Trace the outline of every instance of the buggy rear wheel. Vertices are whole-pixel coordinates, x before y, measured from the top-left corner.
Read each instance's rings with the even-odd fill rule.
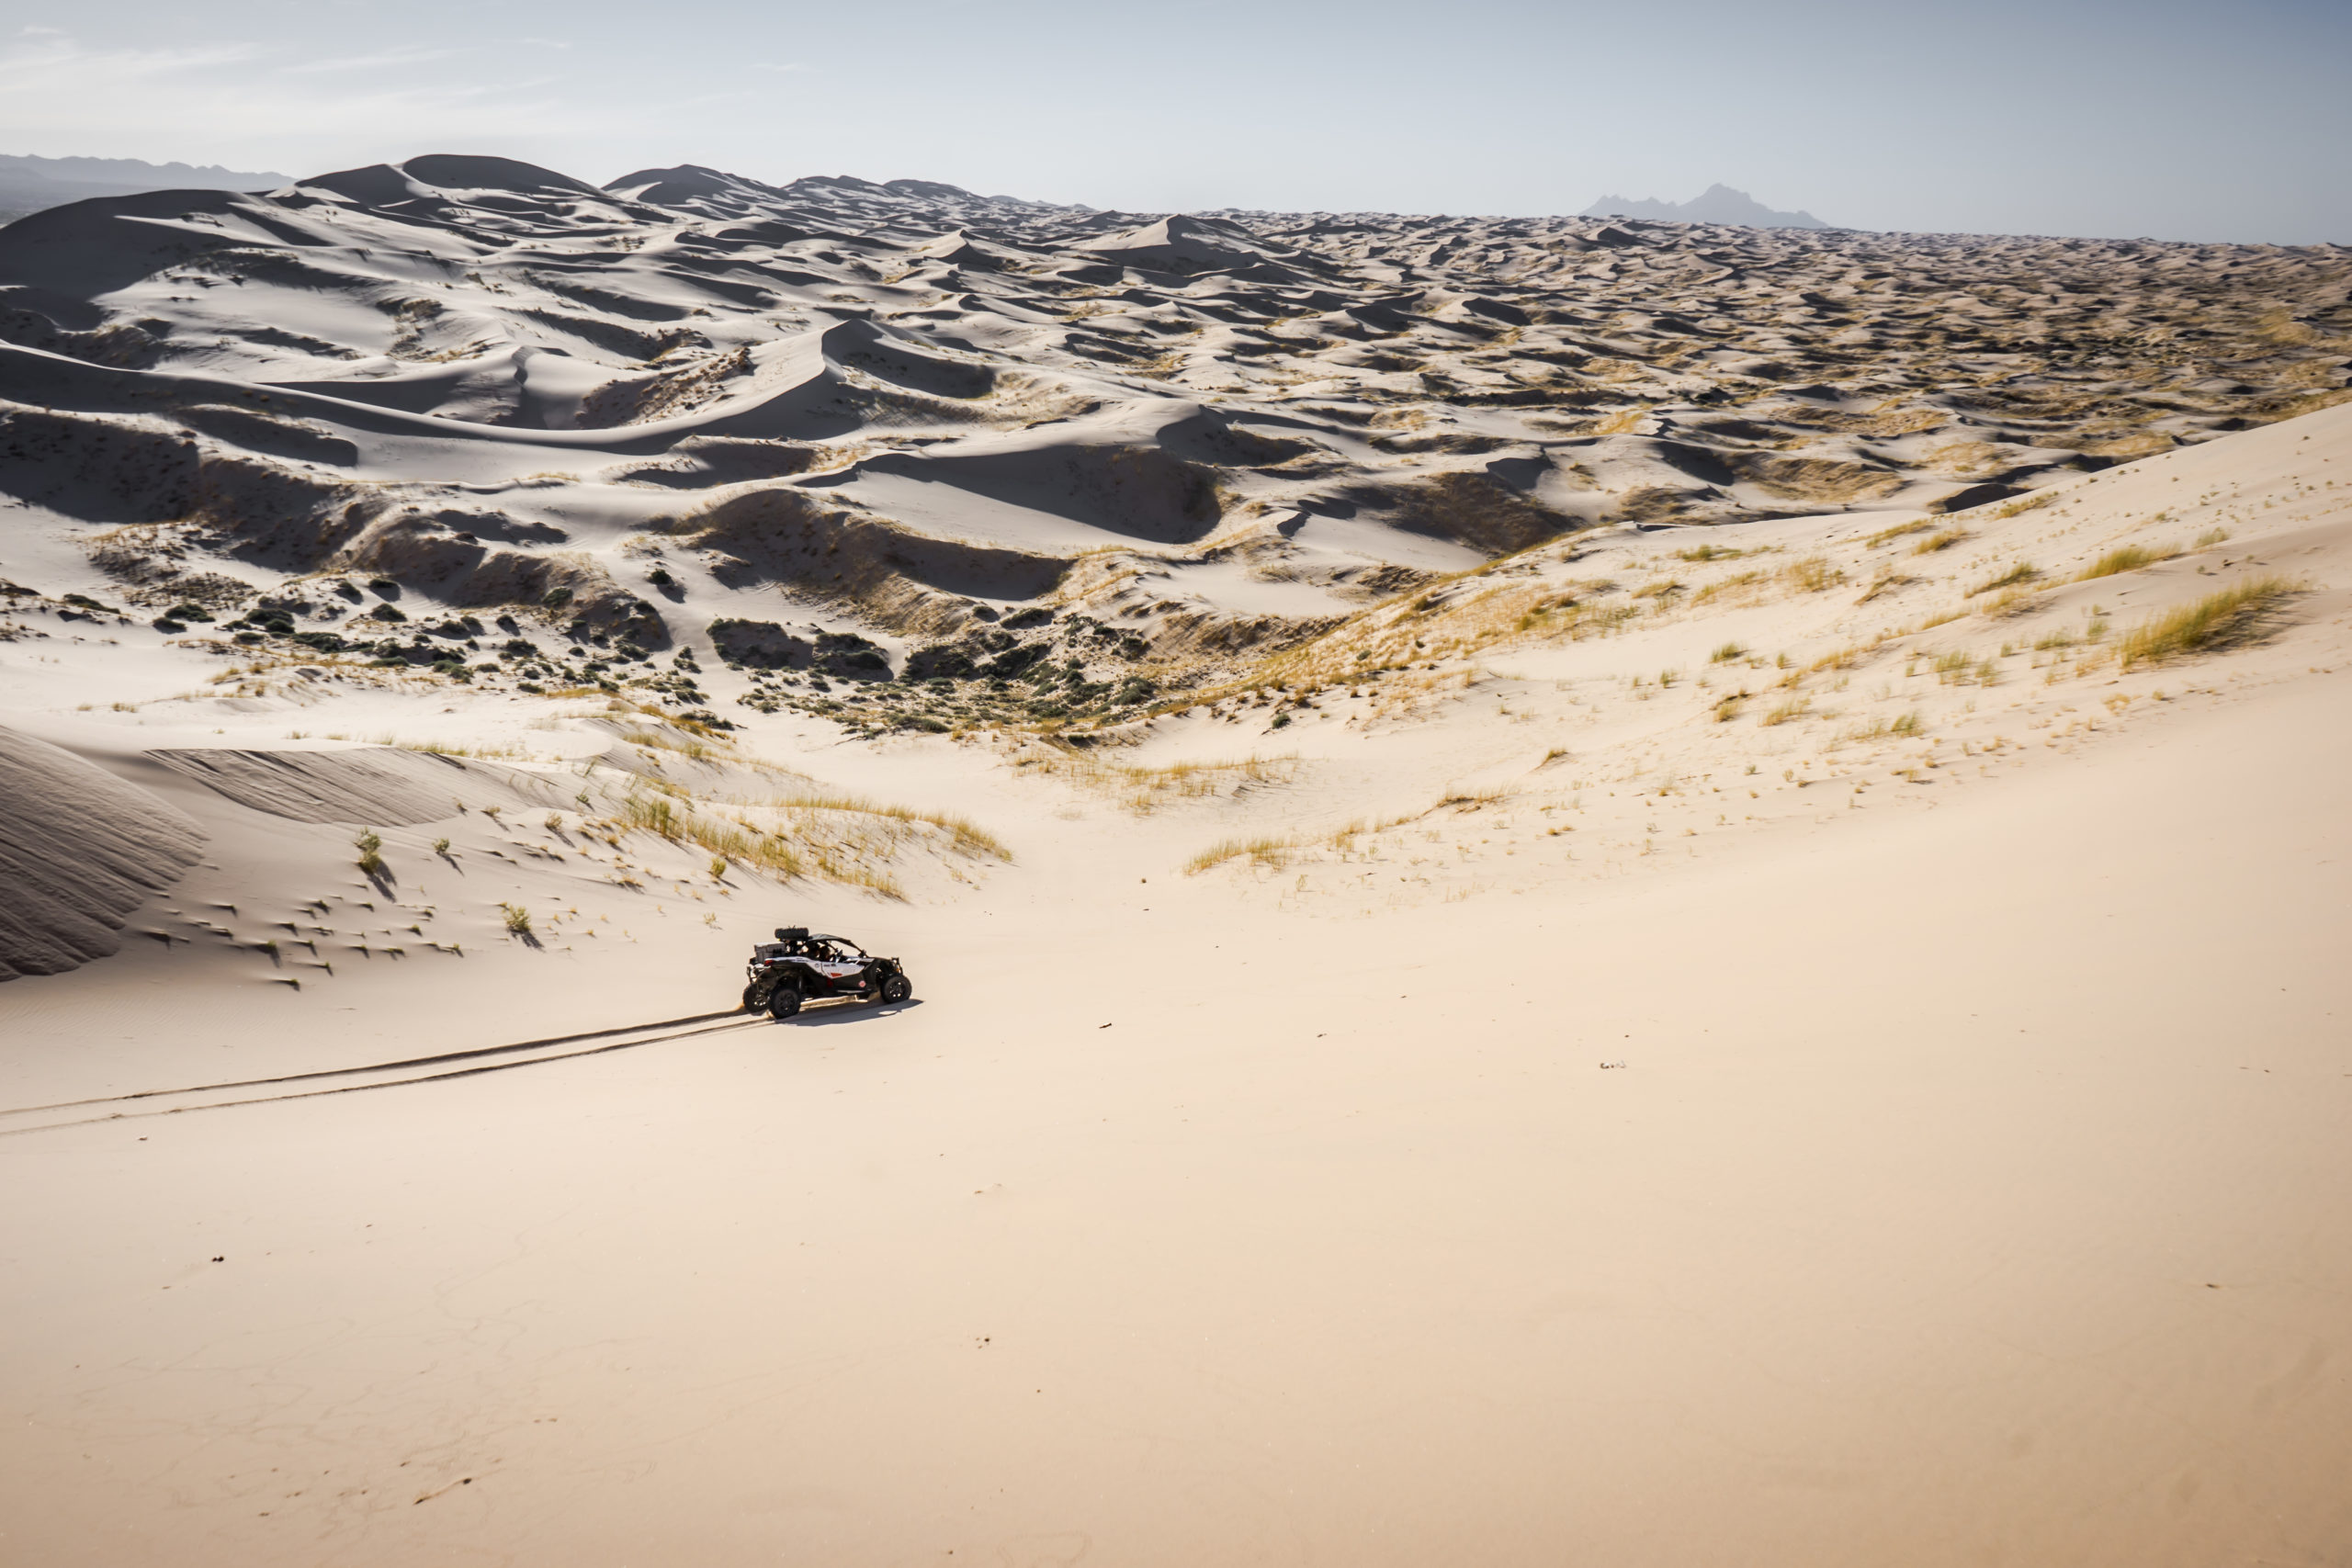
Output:
[[[756,1010],[758,1007],[757,995],[757,984],[747,985],[742,994],[739,1009],[746,1011]]]
[[[797,989],[789,986],[782,986],[769,998],[768,1010],[773,1019],[780,1021],[792,1017],[801,1009],[801,997]]]

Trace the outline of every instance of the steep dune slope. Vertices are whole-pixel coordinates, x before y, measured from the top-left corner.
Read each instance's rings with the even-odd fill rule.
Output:
[[[196,860],[205,836],[196,822],[165,802],[102,771],[72,752],[10,730],[0,728],[0,884],[8,893],[0,913],[0,980],[59,973],[117,952],[126,917],[157,890],[170,886]]]

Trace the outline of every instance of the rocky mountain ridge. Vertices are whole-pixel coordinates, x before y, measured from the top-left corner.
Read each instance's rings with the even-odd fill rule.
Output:
[[[1754,199],[1748,193],[1717,183],[1691,200],[1679,204],[1651,198],[1635,200],[1615,196],[1604,196],[1582,212],[1584,217],[1624,217],[1672,222],[1711,223],[1769,228],[1821,229],[1832,227],[1805,210],[1777,211]]]

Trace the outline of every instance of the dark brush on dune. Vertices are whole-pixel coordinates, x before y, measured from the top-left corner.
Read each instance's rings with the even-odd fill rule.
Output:
[[[506,159],[439,155],[317,176],[266,194],[180,190],[80,201],[0,229],[0,491],[75,523],[129,604],[184,632],[476,678],[616,686],[653,654],[701,646],[761,674],[753,706],[801,700],[879,728],[915,717],[851,705],[861,688],[962,682],[978,716],[1101,720],[1449,572],[1596,525],[1670,526],[1860,509],[1947,510],[2339,399],[2351,263],[2340,250],[1872,233],[1589,217],[1499,220],[1355,213],[1134,215],[980,196],[933,182],[812,178],[776,187],[695,166],[639,171],[603,187]],[[503,615],[509,669],[472,634],[435,644],[429,627]],[[254,570],[307,581],[277,604],[256,602]]]

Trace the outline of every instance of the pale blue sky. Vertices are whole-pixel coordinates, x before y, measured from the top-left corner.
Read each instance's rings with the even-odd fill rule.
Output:
[[[695,161],[775,181],[815,172],[943,179],[986,191],[1150,210],[1225,206],[1501,213],[1573,212],[1603,193],[1683,200],[1717,179],[1778,206],[1861,227],[2310,243],[2352,241],[2352,0],[2171,4],[1605,4],[1273,0],[828,6],[727,0],[503,4],[356,0],[13,0],[0,31],[0,152],[128,156],[308,173],[432,152],[503,152],[600,182],[636,167]]]

